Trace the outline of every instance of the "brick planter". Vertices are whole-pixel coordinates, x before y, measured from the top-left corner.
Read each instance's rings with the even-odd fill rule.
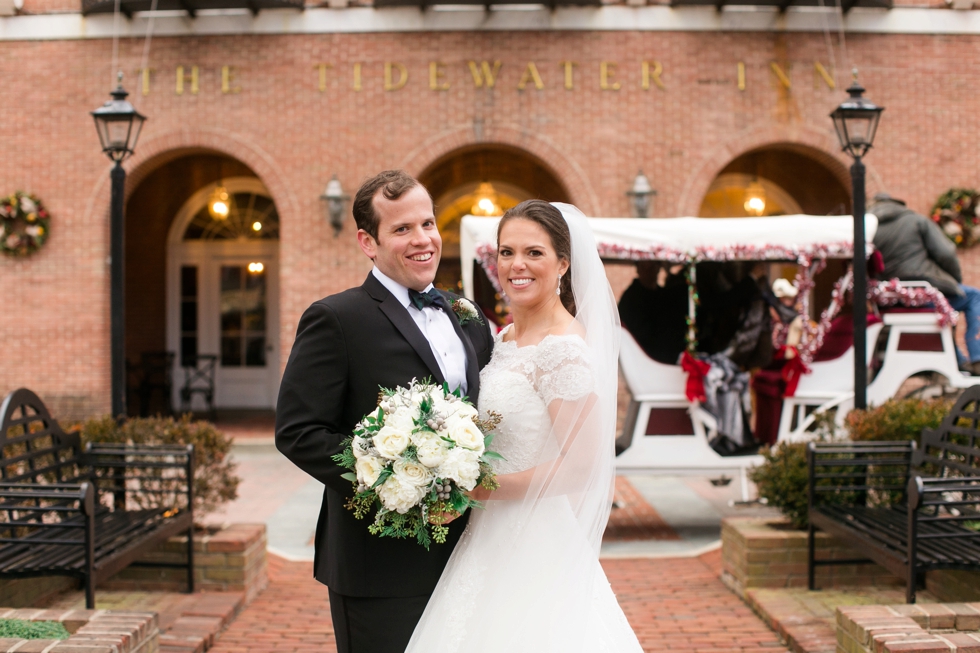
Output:
[[[765,518],[738,518],[724,518],[722,525],[723,580],[742,597],[747,588],[774,588],[807,587],[807,532],[791,529],[787,522]],[[816,567],[817,587],[878,586],[891,586],[902,585],[902,581],[877,564]],[[816,538],[818,559],[841,559],[861,557],[859,553],[826,534],[818,532]]]
[[[0,608],[0,618],[33,621],[57,621],[62,623],[71,636],[67,640],[0,638],[0,653],[14,652],[24,653],[156,653],[159,649],[159,634],[156,614],[150,613],[97,610],[71,610],[73,611]]]
[[[836,614],[837,632],[837,652],[842,653],[980,653],[980,603],[951,603],[947,604],[929,604],[882,606],[855,606],[838,609]]]
[[[195,589],[199,591],[244,591],[246,603],[267,585],[266,528],[264,524],[233,524],[218,530],[195,534]],[[99,589],[138,591],[184,591],[186,587],[186,573],[183,569],[140,567],[133,566],[123,570],[101,585]],[[156,550],[147,554],[141,560],[159,562],[181,562],[185,561],[186,535],[171,538]]]

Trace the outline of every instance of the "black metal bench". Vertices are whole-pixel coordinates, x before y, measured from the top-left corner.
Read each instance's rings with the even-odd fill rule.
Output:
[[[906,602],[915,603],[916,588],[921,584],[926,571],[936,569],[980,569],[980,386],[973,386],[964,392],[937,430],[924,430],[920,448],[913,442],[868,442],[812,443],[808,444],[809,546],[808,561],[809,589],[815,589],[815,566],[876,562],[906,581]],[[866,555],[867,559],[815,560],[815,532],[817,528],[849,543]]]
[[[88,444],[83,452],[78,432],[66,433],[50,415],[41,400],[32,392],[23,388],[8,395],[0,406],[0,577],[75,576],[84,580],[87,608],[94,609],[94,587],[135,561],[152,546],[179,533],[187,533],[187,563],[137,563],[143,565],[186,568],[188,592],[193,592],[193,445],[160,445]]]

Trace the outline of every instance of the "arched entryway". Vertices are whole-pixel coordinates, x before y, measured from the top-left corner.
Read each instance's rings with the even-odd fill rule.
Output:
[[[731,161],[719,172],[702,200],[699,215],[703,217],[742,217],[756,215],[787,215],[801,213],[811,215],[841,215],[850,213],[850,195],[847,182],[848,174],[845,168],[828,154],[797,144],[773,144],[751,150],[742,154]]]
[[[569,202],[569,194],[557,175],[542,161],[531,153],[509,145],[497,144],[482,144],[463,147],[450,152],[427,167],[418,177],[433,197],[438,225],[443,239],[443,254],[436,282],[441,287],[455,289],[460,288],[459,231],[461,218],[468,214],[499,215],[521,201],[534,198],[550,201]],[[477,287],[478,299],[490,308],[494,303],[485,294],[492,291],[488,284]]]
[[[273,409],[278,389],[278,248],[279,216],[267,187],[250,168],[234,158],[214,152],[193,151],[162,156],[163,163],[142,178],[127,200],[127,356],[131,371],[130,412],[153,413],[164,410],[168,403],[178,411],[185,407],[180,394],[188,367],[205,366],[204,357],[213,355],[216,361],[213,374],[216,408]],[[198,394],[191,407],[197,411],[206,407]],[[168,382],[160,361],[171,360]]]

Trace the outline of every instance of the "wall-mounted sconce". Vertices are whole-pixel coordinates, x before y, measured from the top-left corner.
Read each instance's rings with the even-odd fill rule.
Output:
[[[648,178],[640,170],[634,180],[632,187],[626,193],[631,199],[634,217],[641,218],[648,218],[652,197],[656,195],[656,191],[652,187]]]
[[[336,174],[334,174],[328,183],[324,192],[320,197],[326,204],[326,208],[327,218],[334,230],[335,237],[338,236],[343,227],[344,218],[346,217],[346,203],[351,197],[345,193]]]

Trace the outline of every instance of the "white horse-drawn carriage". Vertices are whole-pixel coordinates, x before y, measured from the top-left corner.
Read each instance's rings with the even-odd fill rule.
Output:
[[[793,284],[799,289],[803,316],[809,316],[815,276],[832,259],[852,258],[852,217],[794,215],[777,217],[713,219],[693,218],[652,219],[590,218],[601,258],[611,264],[651,260],[688,266],[690,323],[694,324],[696,264],[708,261],[747,261],[796,264],[798,272]],[[718,428],[716,419],[685,392],[689,376],[680,365],[666,365],[650,358],[624,329],[619,365],[632,398],[618,444],[617,470],[624,473],[716,474],[730,471],[740,475],[745,499],[745,469],[761,463],[760,455],[722,455],[709,445]],[[951,326],[957,317],[940,293],[926,283],[870,282],[868,298],[883,307],[882,322],[867,326],[868,364],[873,370],[867,392],[869,404],[879,404],[894,396],[910,377],[919,377],[953,390],[973,385],[970,377],[959,371]],[[832,360],[811,362],[829,323],[841,309],[851,280],[849,272],[836,282],[830,304],[806,326],[798,354],[809,372],[802,374],[792,395],[783,398],[778,440],[806,439],[816,415],[835,407],[841,419],[853,402],[854,345]],[[496,218],[466,217],[462,221],[460,240],[463,288],[467,297],[474,299],[474,266],[481,265],[495,288]],[[869,244],[876,230],[877,218],[867,215],[865,228]]]

